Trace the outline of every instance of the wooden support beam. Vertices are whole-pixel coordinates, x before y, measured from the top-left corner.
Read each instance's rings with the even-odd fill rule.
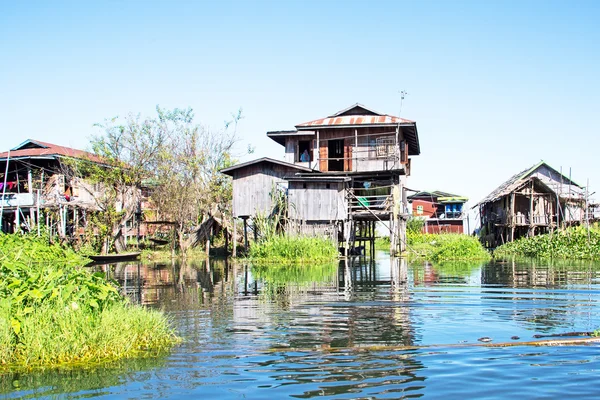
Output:
[[[244,230],[244,239],[245,249],[247,252],[248,248],[248,243],[247,226],[247,217],[245,217],[243,218]]]
[[[233,217],[233,239],[232,237],[233,243],[233,248],[232,255],[233,257],[237,257],[237,218],[235,217]]]

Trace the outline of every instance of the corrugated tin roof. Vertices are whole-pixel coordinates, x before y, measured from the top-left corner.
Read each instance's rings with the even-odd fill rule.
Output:
[[[414,121],[398,117],[380,113],[368,108],[361,104],[355,102],[355,104],[331,115],[327,117],[314,120],[296,125],[298,129],[309,127],[333,127],[344,126],[367,125],[386,125],[409,124],[414,124]]]
[[[220,170],[220,172],[228,175],[233,176],[233,171],[247,167],[251,165],[262,163],[267,163],[276,164],[301,171],[308,172],[314,171],[311,169],[306,167],[288,163],[283,161],[276,160],[266,157],[242,163]]]
[[[298,136],[314,136],[316,131],[309,131],[305,130],[301,131],[293,130],[285,130],[283,131],[271,131],[267,132],[267,136],[275,141],[281,145],[285,145],[285,140],[287,137]]]
[[[438,191],[420,191],[412,195],[408,196],[408,198],[425,197],[462,197],[458,195],[446,192]]]
[[[101,158],[92,153],[85,151],[40,141],[31,139],[30,138],[10,151],[10,159],[25,158],[43,158],[70,157],[89,160],[99,162],[101,162]],[[9,155],[9,152],[2,152],[0,155],[0,160],[6,160]]]
[[[339,127],[346,126],[379,125],[415,124],[415,122],[410,120],[394,116],[386,115],[345,115],[343,116],[337,116],[322,118],[296,125],[296,128],[300,129],[310,127],[310,128],[321,127]]]

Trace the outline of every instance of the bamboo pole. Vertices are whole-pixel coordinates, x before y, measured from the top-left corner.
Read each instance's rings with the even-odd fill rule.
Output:
[[[3,223],[3,213],[4,209],[5,197],[7,182],[8,170],[10,159],[10,151],[9,149],[7,156],[5,170],[3,185],[2,192],[2,202],[0,206],[0,231],[2,231]]]

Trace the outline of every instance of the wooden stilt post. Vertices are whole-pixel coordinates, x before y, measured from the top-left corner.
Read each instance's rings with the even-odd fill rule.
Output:
[[[233,239],[232,237],[233,243],[233,248],[232,255],[233,257],[237,257],[237,219],[235,216],[233,219]]]
[[[534,183],[532,179],[531,181],[531,186],[530,191],[531,189],[530,196],[530,215],[529,220],[530,218],[529,225],[529,236],[531,237],[535,235],[534,214],[534,203],[533,198],[534,194]]]
[[[244,237],[245,251],[249,250],[248,249],[248,244],[247,227],[247,217],[243,217],[244,231]]]
[[[514,241],[515,223],[515,195],[514,191],[511,195],[511,199],[510,218],[510,236],[508,241],[510,242]]]
[[[213,226],[209,227],[207,231],[207,235],[205,245],[205,250],[207,258],[209,257],[210,251],[211,241],[210,243],[212,231],[213,227],[211,227]],[[208,264],[208,261],[207,262]]]

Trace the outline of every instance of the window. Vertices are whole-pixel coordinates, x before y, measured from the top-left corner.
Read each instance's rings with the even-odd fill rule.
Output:
[[[394,155],[394,149],[395,139],[393,138],[385,137],[381,137],[376,139],[376,143],[377,155],[378,158],[386,158]]]
[[[298,150],[296,156],[296,162],[311,162],[312,160],[311,148],[310,144],[311,144],[310,140],[305,140],[307,141],[300,140],[298,143]]]

